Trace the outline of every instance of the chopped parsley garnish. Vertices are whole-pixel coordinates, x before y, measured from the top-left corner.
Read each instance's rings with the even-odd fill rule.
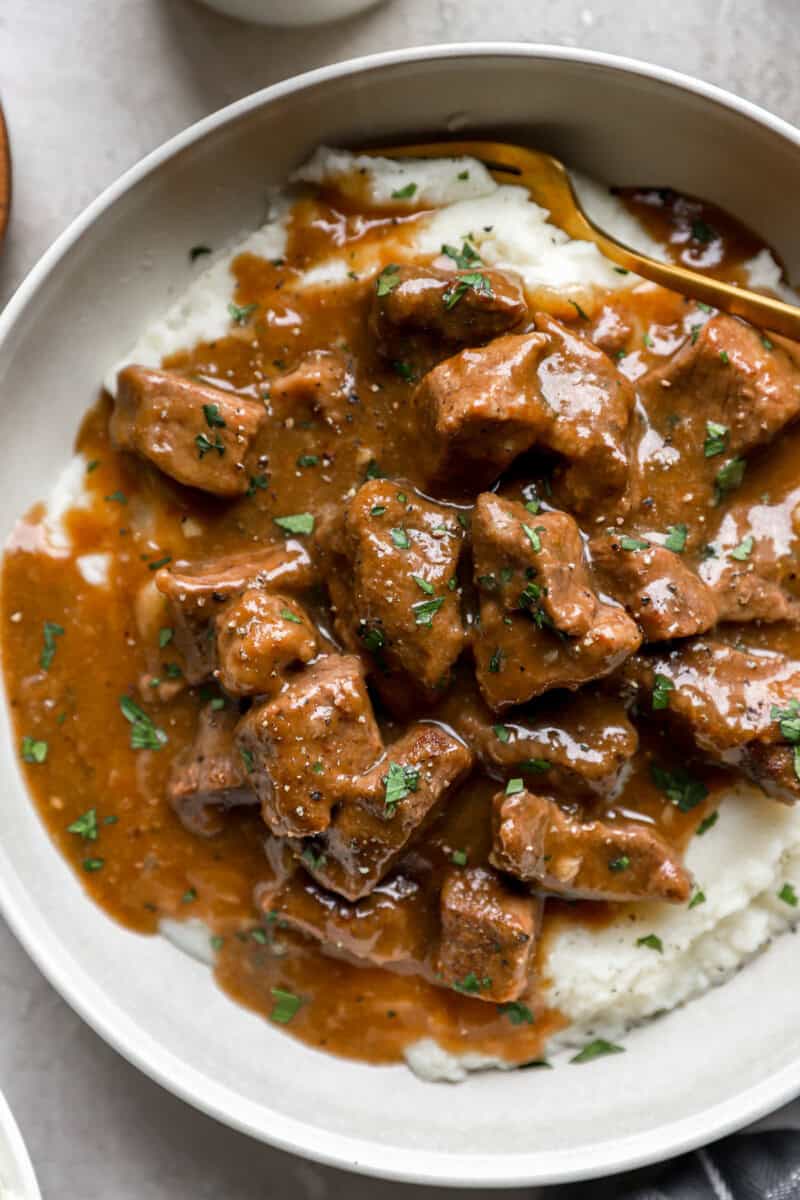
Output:
[[[679,523],[668,527],[667,534],[664,544],[667,549],[677,553],[681,553],[685,550],[688,532],[688,526],[684,523]]]
[[[463,181],[469,179],[469,170],[463,170],[457,175],[457,179]]]
[[[274,1002],[269,1018],[276,1023],[287,1024],[292,1020],[304,1003],[303,999],[284,989],[272,986],[271,993]]]
[[[730,557],[739,561],[746,561],[752,552],[754,545],[754,539],[752,535],[748,535],[741,541],[737,547],[730,551]]]
[[[720,454],[724,452],[727,445],[729,434],[729,427],[723,424],[712,421],[706,421],[706,437],[704,443],[704,453],[705,457],[712,457]]]
[[[142,749],[159,750],[168,740],[166,733],[162,730],[157,728],[149,715],[142,709],[127,695],[119,697],[119,703],[122,714],[131,725],[130,736],[131,749],[138,750]]]
[[[405,530],[399,527],[395,527],[390,530],[390,536],[393,543],[398,549],[408,549],[410,545],[409,539]]]
[[[502,649],[498,647],[493,653],[490,658],[488,666],[489,673],[500,673],[504,656]]]
[[[43,639],[44,645],[40,657],[40,666],[45,671],[49,670],[56,652],[56,638],[64,635],[65,630],[60,624],[46,620],[43,625]]]
[[[726,494],[740,486],[744,477],[747,462],[739,456],[730,460],[720,468],[715,478],[715,499],[718,504]]]
[[[199,257],[210,255],[212,253],[211,248],[205,245],[196,245],[191,248],[189,252],[190,261],[192,262],[196,261]]]
[[[652,710],[660,710],[668,708],[669,704],[669,693],[673,691],[675,686],[671,679],[665,675],[660,673],[655,673],[654,685],[652,693]]]
[[[90,873],[100,871],[105,864],[105,859],[98,857],[96,858],[88,858],[82,861],[82,866],[85,871]]]
[[[376,505],[371,508],[370,513],[371,516],[378,517],[383,515],[387,512],[386,506],[382,505]]]
[[[624,1052],[624,1047],[618,1045],[604,1039],[599,1038],[590,1042],[577,1054],[570,1059],[570,1063],[583,1063],[588,1062],[600,1057]]]
[[[481,257],[468,240],[463,240],[461,251],[451,245],[444,244],[441,248],[442,253],[453,260],[459,269],[467,269],[476,265],[481,264]]]
[[[720,359],[724,365],[729,365],[730,359],[728,353],[724,349],[719,352]]]
[[[420,576],[412,574],[411,577],[421,590],[428,595],[433,595],[435,590],[433,585],[431,583]]]
[[[763,335],[762,339],[762,346],[768,351],[770,351],[775,347],[771,340],[767,337]]]
[[[653,340],[648,331],[643,334],[643,343],[646,348],[653,348],[654,344]]]
[[[251,930],[249,934],[250,939],[260,945],[267,945],[269,939],[265,930],[259,927],[258,927]],[[271,919],[275,919],[272,916],[271,914]]]
[[[240,754],[246,770],[248,774],[253,772],[255,765],[255,760],[252,751],[246,748],[240,747]]]
[[[254,302],[245,306],[239,306],[232,302],[228,304],[228,311],[233,321],[239,325],[244,325],[252,314],[258,308],[258,304]]]
[[[21,748],[22,757],[24,761],[33,764],[42,765],[47,759],[49,747],[47,741],[36,739],[29,736],[23,736]]]
[[[533,528],[528,525],[523,523],[522,528],[532,547],[535,553],[540,552],[542,547],[541,537],[540,534],[545,531],[545,527],[541,526]]]
[[[692,896],[689,902],[688,907],[690,910],[706,902],[706,897],[704,892],[699,888]]]
[[[698,302],[697,307],[706,314],[711,314],[712,310],[711,306],[702,302]]]
[[[181,678],[183,673],[178,663],[170,662],[163,665],[167,677],[172,679]]]
[[[518,1026],[524,1024],[534,1024],[534,1016],[530,1008],[523,1003],[516,1001],[504,1003],[498,1006],[498,1011],[502,1014],[508,1016],[512,1025]]]
[[[415,377],[413,369],[407,362],[397,360],[392,362],[392,366],[397,375],[406,382],[413,382]]]
[[[466,293],[471,290],[477,294],[486,296],[491,299],[494,295],[489,279],[479,272],[473,272],[459,277],[457,282],[450,285],[443,294],[442,299],[447,310],[453,308]]]
[[[538,498],[533,498],[526,501],[524,506],[528,512],[529,512],[533,515],[537,515],[541,509],[541,504]]]
[[[415,182],[410,182],[402,187],[395,190],[391,193],[391,198],[396,199],[409,199],[414,196],[417,190],[417,186]]]
[[[609,870],[616,873],[624,871],[630,866],[630,858],[626,855],[622,855],[610,861],[608,865]]]
[[[712,828],[717,822],[719,818],[719,814],[718,810],[715,810],[704,818],[697,827],[696,834],[698,836],[702,836]]]
[[[794,887],[790,882],[785,883],[777,894],[778,898],[790,906],[795,907],[798,905],[798,898]]]
[[[651,933],[651,934],[638,938],[636,942],[637,947],[642,946],[653,950],[659,953],[663,953],[663,944],[661,939],[658,935]]]
[[[166,554],[160,558],[149,563],[148,564],[148,569],[152,571],[157,570],[166,565],[170,562],[172,558],[171,554]]]
[[[386,477],[376,460],[373,457],[368,464],[365,473],[365,479],[378,479]]]
[[[218,711],[222,710],[225,706],[225,700],[221,697],[213,697],[210,702],[210,706],[212,711]]]
[[[521,761],[517,766],[522,772],[537,773],[542,773],[550,769],[552,764],[547,760],[539,758],[534,758]]]
[[[287,608],[281,608],[280,613],[282,618],[293,623],[302,624],[302,618]]]
[[[469,972],[462,980],[454,982],[453,989],[467,995],[476,995],[481,991],[486,990],[491,987],[491,979],[487,977],[479,979],[474,972]]]
[[[211,428],[226,428],[226,423],[221,415],[219,407],[216,403],[203,404],[203,410],[207,425]]]
[[[415,624],[418,626],[430,627],[432,623],[433,618],[444,603],[444,597],[437,597],[428,600],[416,602],[411,606],[415,619]]]
[[[376,281],[376,290],[378,297],[382,297],[391,293],[394,289],[400,283],[399,266],[395,264],[389,264],[378,275]]]
[[[105,499],[108,502],[115,502],[123,505],[127,505],[128,501],[127,497],[124,492],[120,490],[116,490],[116,491],[106,496]]]
[[[301,859],[309,866],[311,870],[319,870],[323,869],[327,861],[325,854],[318,854],[310,847],[306,847],[301,855]]]
[[[624,535],[619,538],[619,543],[622,549],[629,552],[634,552],[646,549],[650,547],[650,543],[642,539],[638,539],[628,535]]]
[[[215,434],[213,443],[205,433],[200,433],[195,438],[195,443],[198,449],[198,456],[201,460],[214,449],[222,458],[225,452],[225,446],[220,437],[219,434]]]
[[[163,627],[159,630],[158,641],[158,646],[163,649],[165,647],[172,641],[174,634],[173,628],[167,627]]]
[[[462,850],[454,850],[451,855],[451,860],[454,865],[465,866],[468,860],[466,852]]]
[[[312,771],[317,774],[321,774],[324,770],[323,765],[321,761],[315,761],[312,765]]]
[[[690,327],[690,343],[692,346],[696,344],[700,333],[702,329],[702,325],[696,324]]]
[[[194,902],[197,898],[198,893],[194,887],[190,887],[181,897],[181,903],[186,904]]]
[[[261,473],[250,477],[249,485],[246,494],[248,498],[254,496],[257,490],[266,490],[269,482],[269,476],[265,473]]]
[[[100,465],[100,460],[95,459],[87,463],[86,469],[86,473],[93,473]]]
[[[419,786],[420,772],[418,768],[406,766],[391,761],[384,781],[385,787],[384,799],[387,816],[394,816],[398,802],[405,798],[412,792],[416,792]]]
[[[319,456],[309,454],[305,454],[298,457],[297,462],[297,466],[301,468],[311,468],[316,467],[319,463]]]
[[[505,789],[505,793],[507,796],[511,796],[521,793],[526,789],[522,778],[517,777],[509,780]]]
[[[691,225],[691,235],[693,239],[703,244],[707,244],[716,239],[718,235],[711,226],[701,219],[695,219]]]
[[[215,951],[221,950],[225,943],[225,938],[220,935],[213,935],[210,939],[211,948]]]
[[[293,534],[310,534],[314,531],[315,519],[313,515],[307,512],[305,513],[291,514],[286,516],[273,518],[274,523],[280,528],[286,532]]]
[[[693,778],[684,767],[677,767],[674,771],[670,771],[653,762],[651,766],[651,777],[655,785],[664,792],[671,803],[677,806],[680,811],[687,812],[693,809],[707,797],[708,789],[702,781]]]
[[[87,841],[93,841],[97,839],[98,832],[96,808],[92,807],[67,826],[67,831],[72,834],[76,835]]]
[[[585,311],[580,305],[579,303],[574,300],[570,299],[569,302],[575,309],[578,317],[583,320],[588,321],[589,317]]]
[[[498,739],[505,744],[509,742],[511,735],[511,731],[507,726],[498,724],[498,725],[493,726],[493,731]]]
[[[358,628],[358,634],[364,644],[365,648],[372,653],[377,653],[382,650],[385,644],[385,636],[381,628],[377,625],[370,625],[363,621]]]

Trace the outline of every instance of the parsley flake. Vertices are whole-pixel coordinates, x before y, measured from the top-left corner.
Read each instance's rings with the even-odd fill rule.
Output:
[[[669,693],[675,690],[675,685],[669,677],[660,673],[656,673],[654,679],[654,684],[651,701],[653,710],[662,710],[669,707]]]
[[[130,736],[131,749],[138,750],[142,749],[159,750],[168,740],[166,733],[162,730],[157,728],[149,715],[127,695],[119,697],[119,703],[122,714],[131,725]]]
[[[653,950],[659,953],[663,953],[663,945],[662,941],[658,935],[651,933],[651,934],[638,938],[636,942],[636,947],[645,947]]]
[[[790,906],[795,907],[798,905],[798,899],[796,891],[794,887],[790,882],[785,883],[777,894],[778,898]]]
[[[233,321],[239,325],[244,325],[252,314],[259,307],[256,302],[243,306],[239,306],[232,302],[228,304],[228,311]]]
[[[682,553],[686,546],[688,531],[688,526],[684,523],[679,523],[668,527],[667,534],[664,545],[667,549],[677,553]]]
[[[415,182],[410,182],[402,187],[395,190],[391,193],[391,198],[396,199],[409,199],[414,196],[417,190],[417,186]]]
[[[473,272],[461,276],[445,290],[441,298],[447,310],[452,309],[467,292],[471,290],[477,294],[485,296],[491,299],[494,295],[489,278],[479,272]]]
[[[416,602],[411,606],[415,619],[416,626],[431,627],[433,618],[444,603],[444,597],[437,597],[429,600]]]
[[[707,797],[708,789],[702,781],[693,778],[684,767],[677,767],[673,772],[669,771],[654,762],[651,766],[651,777],[654,783],[681,812],[689,812]]]
[[[222,418],[218,404],[213,403],[211,404],[203,404],[203,410],[207,425],[211,428],[226,428],[226,421]]]
[[[225,446],[217,432],[214,437],[213,443],[204,432],[202,432],[195,437],[195,443],[198,449],[198,456],[201,460],[212,451],[216,451],[221,458],[225,452]]]
[[[706,435],[704,443],[704,457],[713,457],[724,452],[727,446],[729,434],[729,427],[723,424],[709,420],[706,423]]]
[[[44,645],[40,657],[40,665],[43,670],[48,671],[51,665],[56,652],[56,638],[64,635],[65,630],[61,625],[50,621],[45,621],[43,625],[43,639]]]
[[[388,264],[378,275],[376,281],[376,291],[379,298],[387,295],[393,291],[401,281],[399,273],[400,267],[395,264]]]
[[[399,527],[395,527],[390,530],[390,536],[393,543],[398,549],[408,549],[410,546],[409,538],[405,530]]]
[[[79,836],[84,840],[89,841],[96,841],[98,834],[97,818],[96,809],[92,807],[67,826],[67,831],[72,834]]]
[[[468,240],[463,240],[461,251],[451,245],[443,244],[441,248],[441,253],[452,259],[460,269],[467,269],[473,266],[481,264],[481,257]]]
[[[429,595],[433,595],[435,590],[434,587],[431,583],[420,576],[412,574],[411,578],[419,587],[423,592]]]
[[[21,747],[22,758],[27,763],[40,765],[46,762],[48,755],[49,747],[47,741],[43,740],[35,739],[29,736],[23,736]]]
[[[384,781],[385,787],[384,800],[387,816],[394,816],[398,802],[405,798],[412,792],[416,792],[419,786],[420,772],[418,768],[403,765],[392,761],[389,765],[388,771]]]
[[[271,987],[271,994],[274,1002],[269,1018],[276,1023],[287,1024],[292,1020],[304,1003],[303,999],[288,991],[277,987]]]
[[[624,1052],[624,1047],[618,1045],[604,1039],[599,1038],[590,1042],[585,1046],[574,1056],[569,1061],[572,1063],[583,1063],[588,1062],[600,1057]]]
[[[306,513],[291,514],[286,516],[273,518],[274,523],[280,528],[286,532],[293,534],[310,534],[314,531],[315,519],[312,514],[305,512]]]
[[[504,1003],[498,1006],[498,1011],[502,1014],[508,1016],[512,1025],[517,1026],[524,1024],[534,1024],[534,1016],[530,1008],[523,1003],[516,1001]]]
[[[730,557],[739,561],[746,561],[752,552],[754,545],[754,539],[752,535],[748,535],[741,541],[737,547],[730,551]]]

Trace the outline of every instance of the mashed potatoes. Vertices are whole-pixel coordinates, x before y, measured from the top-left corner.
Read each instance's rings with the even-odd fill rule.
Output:
[[[691,844],[686,861],[697,883],[689,906],[623,905],[612,923],[603,929],[571,927],[551,938],[546,968],[547,997],[572,1023],[558,1040],[571,1045],[596,1036],[619,1039],[632,1024],[682,1003],[718,983],[793,922],[799,910],[778,895],[788,882],[800,890],[800,810],[785,808],[744,785],[726,796],[714,824]],[[438,253],[442,243],[459,244],[468,237],[487,265],[514,268],[530,290],[545,287],[576,298],[594,289],[611,290],[631,286],[632,277],[622,277],[592,244],[573,241],[547,222],[547,214],[519,187],[498,185],[478,162],[465,159],[405,163],[354,156],[322,148],[295,176],[296,183],[340,182],[368,190],[374,203],[397,205],[396,193],[414,183],[413,206],[423,203],[437,210],[417,223],[415,239],[404,246],[406,257]],[[233,286],[229,263],[244,250],[272,259],[281,255],[286,246],[288,201],[279,197],[267,224],[201,271],[180,300],[145,330],[126,360],[156,366],[166,354],[227,333]],[[607,191],[586,180],[575,181],[588,211],[609,231],[655,255],[664,253]],[[469,1070],[497,1064],[473,1054],[458,1058],[427,1040],[408,1049],[408,1064],[425,1078],[458,1080]],[[208,957],[207,933],[200,927],[168,923],[164,934],[199,957]],[[332,257],[301,278],[300,287],[341,281],[348,271],[345,260]],[[765,250],[750,264],[754,282],[775,286],[780,276],[774,260]],[[70,495],[71,476],[52,501],[49,520],[54,544],[63,536],[64,495]],[[101,563],[86,564],[92,580],[102,578]],[[118,363],[106,381],[112,390]]]

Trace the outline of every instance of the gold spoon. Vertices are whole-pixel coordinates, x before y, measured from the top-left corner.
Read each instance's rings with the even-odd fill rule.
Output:
[[[595,226],[585,214],[576,195],[567,171],[560,161],[545,153],[509,144],[477,140],[473,141],[450,141],[397,146],[358,152],[389,158],[433,158],[469,156],[483,162],[496,182],[517,184],[527,188],[535,201],[548,211],[550,221],[573,238],[593,242],[608,259],[643,278],[744,319],[758,326],[800,341],[800,308],[769,296],[716,279],[675,264],[660,262],[629,247]]]

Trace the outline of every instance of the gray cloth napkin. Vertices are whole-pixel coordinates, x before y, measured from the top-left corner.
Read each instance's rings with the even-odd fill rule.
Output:
[[[800,1099],[737,1134],[666,1163],[611,1178],[542,1192],[543,1198],[552,1195],[552,1200],[800,1200]]]

